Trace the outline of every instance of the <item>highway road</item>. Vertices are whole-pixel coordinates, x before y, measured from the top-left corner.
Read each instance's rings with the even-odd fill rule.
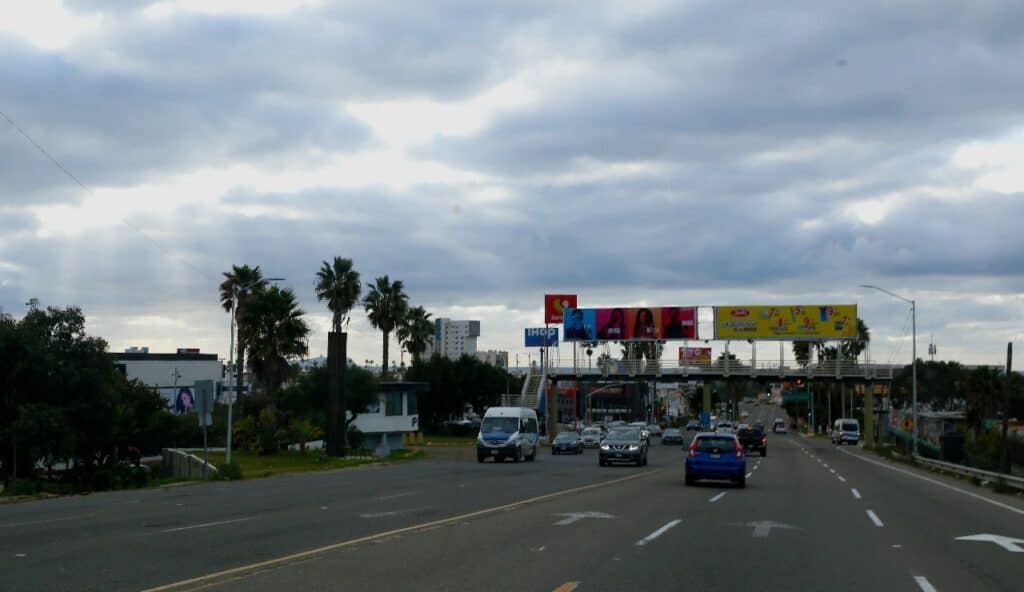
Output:
[[[768,456],[747,458],[749,476],[745,490],[717,484],[683,486],[683,447],[652,445],[649,467],[599,467],[593,449],[578,456],[542,456],[534,463],[477,464],[467,450],[401,464],[239,482],[75,497],[0,507],[0,590],[214,590],[218,591],[337,590],[724,590],[1024,590],[1024,500],[996,494],[956,480],[885,462],[855,447],[835,448],[826,439],[770,434]],[[752,419],[768,420],[781,410],[767,405],[750,407]]]

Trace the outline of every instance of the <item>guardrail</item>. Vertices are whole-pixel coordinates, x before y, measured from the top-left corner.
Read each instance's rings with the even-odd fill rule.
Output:
[[[164,448],[162,452],[164,467],[175,477],[193,479],[213,478],[219,470],[211,463],[206,463],[200,458],[182,449]],[[206,471],[204,475],[204,464]]]
[[[923,465],[963,475],[1000,483],[1004,485],[1018,489],[1024,490],[1024,478],[994,472],[970,467],[963,465],[930,459],[915,454],[914,461]]]

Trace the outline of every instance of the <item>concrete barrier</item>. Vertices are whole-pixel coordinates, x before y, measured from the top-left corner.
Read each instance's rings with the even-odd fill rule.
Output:
[[[168,448],[162,450],[163,463],[169,474],[173,477],[191,479],[204,479],[203,467],[206,466],[206,478],[210,479],[217,475],[218,469],[211,463],[206,463],[199,457],[185,450]]]

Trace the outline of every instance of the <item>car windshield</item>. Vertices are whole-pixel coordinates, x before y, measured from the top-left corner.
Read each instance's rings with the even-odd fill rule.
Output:
[[[890,590],[1023,590],[1024,503],[1024,0],[723,1],[717,0],[0,0],[0,538],[0,592],[109,590],[493,590]],[[719,462],[689,448],[702,435],[726,446]],[[705,465],[723,479],[686,476],[686,467]]]
[[[513,417],[486,417],[481,424],[481,433],[485,434],[498,433],[506,433],[510,434],[519,430],[519,418]]]
[[[732,438],[712,437],[703,437],[698,439],[696,450],[700,452],[710,452],[730,450],[735,448],[734,440]]]

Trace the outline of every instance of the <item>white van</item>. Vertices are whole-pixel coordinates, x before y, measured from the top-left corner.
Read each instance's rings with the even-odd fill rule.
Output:
[[[840,445],[846,443],[857,445],[860,439],[860,430],[859,423],[856,419],[848,418],[842,418],[835,420],[831,435],[832,444]]]
[[[536,457],[538,442],[538,419],[535,410],[521,407],[490,407],[485,413],[477,440],[477,462],[483,462],[487,458],[492,458],[497,462],[503,462],[505,458],[510,458],[517,462],[522,459],[533,461]]]

